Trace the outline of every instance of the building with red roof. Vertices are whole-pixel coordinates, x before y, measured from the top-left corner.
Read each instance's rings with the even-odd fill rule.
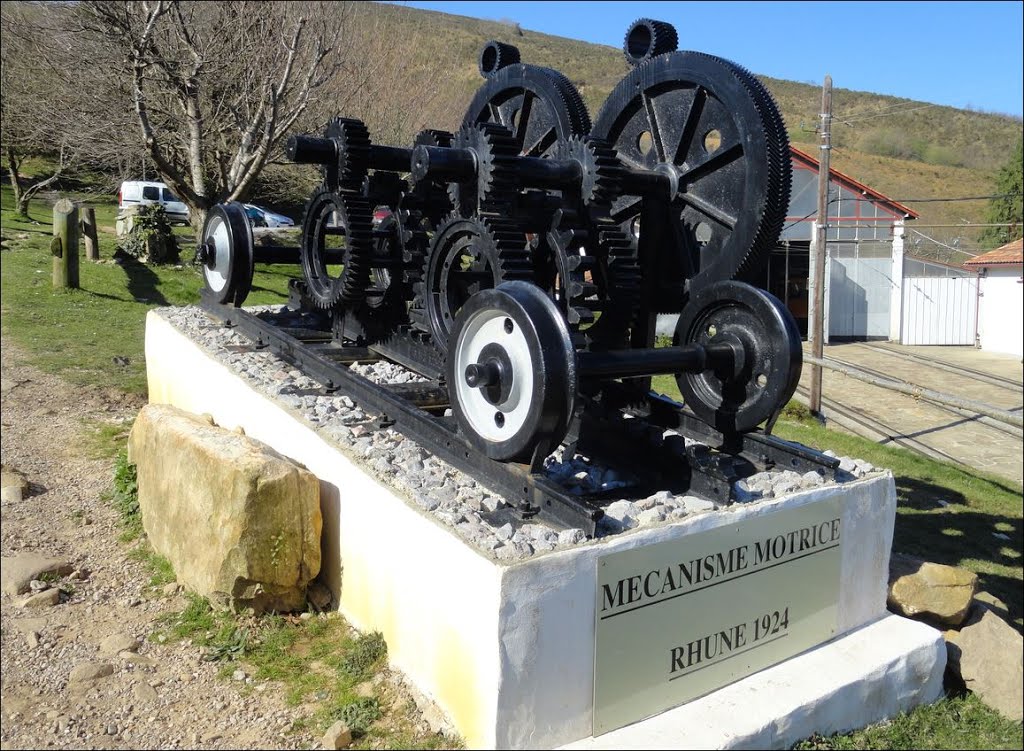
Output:
[[[964,268],[977,273],[979,286],[978,323],[978,336],[981,349],[986,350],[1024,356],[1024,256],[1024,240],[1019,239],[975,257],[963,264]]]

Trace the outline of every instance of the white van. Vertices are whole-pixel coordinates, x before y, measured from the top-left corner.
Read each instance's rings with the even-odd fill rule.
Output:
[[[170,221],[175,222],[189,223],[189,209],[163,182],[126,181],[121,184],[119,192],[119,209],[131,205],[162,204]]]

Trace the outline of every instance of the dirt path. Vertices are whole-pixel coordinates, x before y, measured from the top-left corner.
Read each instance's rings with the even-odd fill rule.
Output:
[[[0,606],[2,624],[0,742],[3,748],[73,747],[78,748],[308,748],[319,742],[305,732],[289,733],[297,709],[287,707],[271,683],[217,679],[219,664],[202,660],[199,649],[187,643],[162,646],[148,641],[160,614],[183,608],[183,596],[148,590],[149,573],[144,565],[128,557],[130,546],[118,541],[120,530],[115,511],[101,499],[111,480],[113,460],[89,458],[82,440],[83,428],[98,422],[120,423],[132,418],[143,403],[139,399],[97,389],[78,389],[24,364],[22,354],[5,339],[0,360],[2,463],[23,473],[31,484],[23,499],[0,505],[3,559],[29,553],[62,558],[78,572],[61,581],[68,590],[57,605],[28,609],[18,607],[24,596],[3,595]],[[86,663],[110,665],[110,674],[93,680],[71,680],[72,670]],[[138,639],[137,653],[122,651],[106,657],[100,644],[113,635],[124,638],[123,646]]]

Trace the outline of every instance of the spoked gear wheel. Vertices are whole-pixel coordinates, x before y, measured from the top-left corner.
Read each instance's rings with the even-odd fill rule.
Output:
[[[327,311],[363,300],[369,283],[371,258],[373,253],[372,215],[369,203],[363,196],[350,193],[340,193],[327,189],[321,189],[314,193],[306,207],[302,228],[301,262],[310,295],[317,306]]]
[[[728,279],[757,266],[766,257],[779,237],[788,206],[791,178],[788,137],[782,119],[769,94],[748,71],[722,58],[691,52],[671,52],[636,67],[612,91],[597,117],[592,135],[610,141],[624,166],[663,173],[676,188],[665,197],[667,212],[653,212],[644,220],[664,222],[662,227],[646,228],[677,249],[677,255],[658,253],[664,259],[653,272],[660,282],[687,282],[689,295],[713,281]],[[639,220],[644,198],[626,193],[614,202],[610,216],[636,241],[640,233]],[[659,300],[654,303],[661,310],[679,310],[684,300]]]
[[[468,108],[463,121],[464,125],[489,122],[502,125],[511,131],[517,146],[516,154],[543,157],[553,155],[559,141],[589,133],[591,124],[589,115],[580,93],[565,76],[552,69],[526,64],[514,64],[501,68],[491,75],[476,93]]]
[[[606,142],[600,139],[575,135],[563,140],[559,140],[555,152],[556,158],[561,161],[575,161],[579,163],[583,176],[579,193],[580,202],[586,207],[600,213],[606,213],[620,192],[622,171],[614,149]]]
[[[472,150],[476,156],[476,179],[453,183],[450,189],[450,195],[457,212],[467,216],[484,210],[507,206],[517,192],[513,162],[518,150],[512,134],[506,127],[493,123],[479,123],[462,127],[455,136],[453,142],[453,148]]]
[[[336,117],[329,121],[325,129],[325,137],[334,140],[337,146],[337,163],[324,166],[325,185],[332,190],[359,191],[367,175],[369,164],[371,143],[368,128],[358,119]]]
[[[495,216],[463,217],[455,214],[436,231],[425,266],[424,279],[421,286],[428,325],[436,346],[442,351],[447,351],[449,338],[458,312],[471,296],[477,292],[495,287],[505,281],[520,280],[532,282],[534,276],[525,235],[513,221]]]
[[[565,318],[578,348],[596,351],[621,348],[627,345],[629,331],[640,302],[641,276],[634,249],[628,238],[610,221],[602,221],[575,228],[564,223],[548,232],[543,243],[552,255],[549,263],[539,263],[540,268],[547,269],[546,278],[538,282],[549,291]]]

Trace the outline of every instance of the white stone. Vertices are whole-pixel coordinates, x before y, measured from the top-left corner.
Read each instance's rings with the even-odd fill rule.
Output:
[[[847,634],[885,615],[886,585],[896,503],[894,481],[889,473],[801,491],[789,496],[685,516],[677,521],[621,532],[575,547],[537,553],[524,561],[509,542],[487,555],[389,485],[371,476],[321,433],[197,347],[154,311],[147,319],[146,348],[150,398],[200,414],[208,411],[224,427],[244,426],[246,433],[305,465],[320,478],[324,522],[322,579],[339,598],[339,609],[358,630],[383,632],[390,662],[439,705],[470,748],[551,747],[590,737],[593,719],[594,631],[598,558],[606,554],[667,541],[683,542],[688,535],[841,496],[843,538],[837,606],[837,635]],[[854,639],[850,662],[871,665],[860,653],[868,642],[892,657],[865,682],[852,682],[843,691],[844,701],[829,702],[822,720],[848,716],[850,729],[865,719],[934,699],[936,660],[919,654],[927,649],[907,638],[898,639],[883,629],[877,636]],[[773,692],[747,690],[730,711],[700,722],[725,728]],[[794,711],[788,716],[803,738],[818,729],[815,711]],[[802,672],[804,684],[824,682],[835,658],[830,657]],[[343,560],[345,587],[339,587]],[[930,629],[914,622],[909,629]]]
[[[693,496],[685,496],[683,499],[684,507],[687,513],[693,513],[711,511],[715,510],[715,504],[711,501]]]

